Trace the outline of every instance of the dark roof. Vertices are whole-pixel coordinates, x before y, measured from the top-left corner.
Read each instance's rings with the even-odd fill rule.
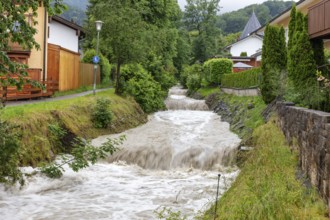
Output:
[[[251,55],[250,57],[254,57],[255,58],[261,55],[262,55],[262,51],[260,51],[256,52],[256,53]]]
[[[252,61],[250,60],[255,58],[251,57],[247,57],[233,56],[229,56],[228,59],[236,60],[245,61]]]
[[[250,36],[248,35],[261,27],[261,25],[259,21],[254,12],[253,10],[253,12],[243,31],[241,35],[240,34],[240,39],[242,39],[248,36]]]
[[[62,24],[75,30],[83,31],[83,27],[81,27],[81,26],[77,24],[67,20],[59,16],[55,15],[51,17],[51,20],[54,20]]]

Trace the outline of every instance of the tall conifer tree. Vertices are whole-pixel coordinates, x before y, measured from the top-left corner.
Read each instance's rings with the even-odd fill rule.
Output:
[[[283,28],[276,27],[267,25],[264,38],[262,52],[262,71],[263,79],[261,85],[261,90],[262,96],[265,102],[269,103],[275,99],[280,93],[279,89],[280,87],[280,75],[282,71],[286,68],[286,52],[285,33]]]
[[[293,38],[295,30],[296,22],[296,7],[294,3],[291,10],[289,26],[289,34],[288,38],[289,36],[288,43],[288,50],[290,50],[292,46],[293,42]]]

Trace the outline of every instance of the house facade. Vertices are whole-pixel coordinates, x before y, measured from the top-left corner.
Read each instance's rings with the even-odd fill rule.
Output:
[[[48,22],[48,17],[47,10],[43,7],[41,3],[40,4],[37,11],[37,16],[34,17],[32,14],[28,13],[25,15],[28,23],[32,25],[32,21],[37,21],[35,28],[37,29],[37,33],[34,35],[36,42],[40,45],[40,49],[38,50],[34,48],[30,50],[26,50],[22,48],[19,44],[15,43],[10,43],[11,51],[7,52],[8,57],[13,60],[20,63],[27,64],[29,67],[28,72],[30,77],[35,80],[42,80],[46,76],[47,58],[47,40],[48,30],[47,26]]]
[[[239,57],[243,51],[247,53],[247,56],[251,56],[255,54],[262,49],[263,39],[262,35],[252,34],[226,47],[229,51],[232,57]]]
[[[48,43],[51,44],[57,45],[61,47],[76,53],[79,53],[79,41],[83,35],[83,29],[82,27],[63,18],[58,16],[54,16],[49,18],[48,28],[49,30],[48,39]]]
[[[225,49],[229,51],[230,55],[229,59],[233,60],[234,65],[234,72],[238,72],[248,68],[256,67],[260,65],[261,55],[260,50],[261,52],[263,41],[263,35],[258,34],[254,32],[261,27],[260,23],[257,18],[254,12],[253,12],[242,33],[239,39],[234,44],[228,45]],[[241,56],[242,53],[246,53],[246,56]]]
[[[49,17],[46,9],[40,2],[36,15],[26,14],[27,21],[32,25],[32,21],[37,21],[37,23],[34,27],[37,31],[34,36],[35,40],[39,45],[41,49],[24,50],[18,43],[11,43],[11,50],[7,52],[9,58],[17,62],[27,64],[29,69],[27,70],[29,78],[39,81],[55,82],[59,84],[57,88],[61,91],[79,88],[81,85],[80,68],[80,64],[79,41],[84,35],[83,28],[75,23],[66,20],[58,16]],[[92,68],[88,67],[88,71],[83,72],[93,72]],[[84,80],[88,84],[90,80]]]
[[[30,50],[26,50],[22,48],[19,44],[15,43],[10,44],[12,50],[7,52],[9,57],[17,62],[27,64],[29,68],[28,73],[31,78],[35,80],[47,80],[48,76],[47,72],[50,60],[48,58],[48,46],[52,44],[56,45],[71,52],[78,54],[79,50],[79,40],[83,32],[81,27],[58,16],[49,17],[46,9],[40,2],[37,12],[36,16],[29,14],[25,15],[28,23],[32,24],[32,20],[38,22],[34,27],[37,31],[35,35],[34,34],[35,41],[39,44],[40,48],[39,49],[33,48]]]

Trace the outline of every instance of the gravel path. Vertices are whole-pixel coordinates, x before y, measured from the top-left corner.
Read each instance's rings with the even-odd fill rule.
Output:
[[[17,106],[21,105],[32,104],[42,102],[49,102],[53,101],[69,99],[83,96],[88,95],[93,93],[93,90],[89,91],[87,91],[85,92],[79,93],[63,96],[56,97],[52,98],[42,97],[38,99],[28,100],[12,101],[8,101],[6,102],[6,106]],[[99,92],[108,90],[111,88],[107,88],[103,89],[97,89],[96,92]]]

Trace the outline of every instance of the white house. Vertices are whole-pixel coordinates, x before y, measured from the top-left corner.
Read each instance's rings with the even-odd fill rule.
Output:
[[[247,54],[247,56],[251,56],[255,54],[261,50],[262,48],[263,41],[263,37],[261,35],[253,34],[252,34],[226,47],[229,51],[231,55],[232,56],[236,57],[240,56],[242,52],[246,52]]]
[[[79,51],[79,40],[82,34],[82,32],[83,28],[80,26],[76,24],[66,20],[65,19],[58,16],[53,16],[50,18],[49,25],[49,34],[48,43],[60,46],[62,48],[78,53]]]
[[[247,65],[254,66],[260,66],[261,55],[260,51],[262,50],[263,39],[263,35],[254,32],[261,27],[260,23],[257,18],[254,12],[253,12],[242,33],[239,39],[234,43],[228,46],[224,49],[227,49],[231,55],[230,59],[232,59],[235,64],[241,62]],[[246,53],[246,56],[241,56],[242,53]]]

